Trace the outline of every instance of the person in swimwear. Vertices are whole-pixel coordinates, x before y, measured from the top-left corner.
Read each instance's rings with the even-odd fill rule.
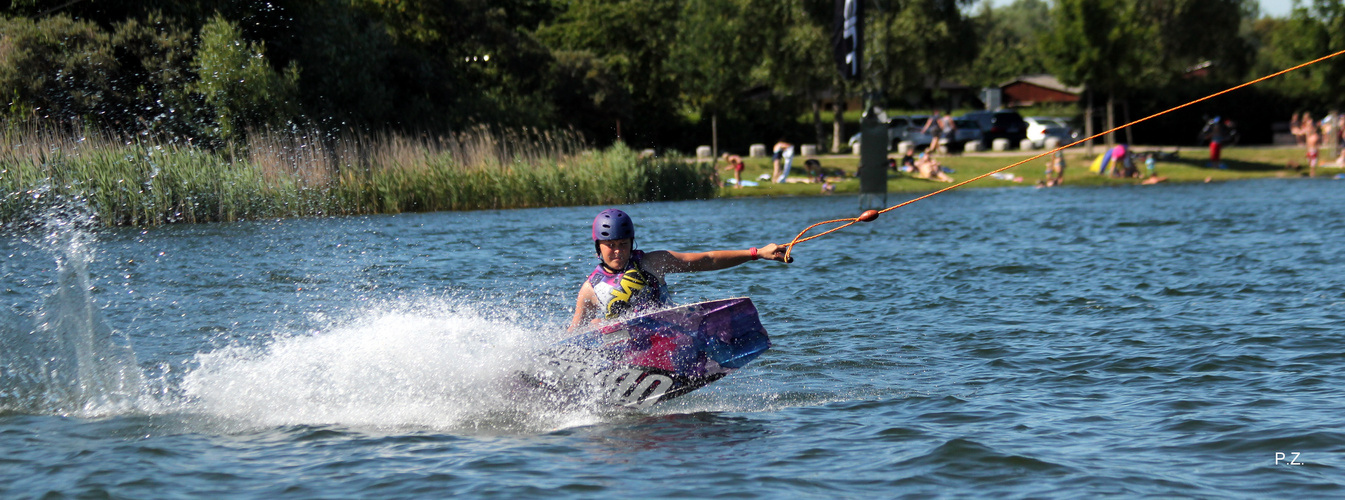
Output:
[[[926,134],[931,136],[931,142],[925,151],[931,155],[938,151],[938,150],[944,130],[942,126],[942,119],[940,111],[934,110],[921,131],[922,134]]]
[[[1306,148],[1307,146],[1306,156],[1309,168],[1309,177],[1315,177],[1315,170],[1319,161],[1319,149],[1321,141],[1321,137],[1315,122],[1305,120],[1303,127],[1303,132],[1306,138]]]
[[[569,330],[573,330],[586,323],[615,319],[627,314],[651,310],[670,305],[663,276],[669,273],[707,271],[729,268],[752,260],[767,259],[785,262],[786,247],[772,243],[760,248],[687,253],[662,250],[647,252],[634,249],[635,231],[632,219],[620,209],[605,209],[593,220],[592,233],[595,249],[601,261],[581,286]]]
[[[742,188],[742,180],[741,175],[745,167],[743,162],[740,156],[727,153],[722,154],[728,165],[723,169],[732,169],[734,176],[734,184],[735,188]]]

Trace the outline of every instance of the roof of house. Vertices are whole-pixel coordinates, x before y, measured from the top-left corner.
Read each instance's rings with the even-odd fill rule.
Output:
[[[1000,89],[1015,83],[1026,83],[1049,89],[1072,94],[1079,94],[1084,91],[1084,87],[1080,86],[1068,86],[1062,83],[1059,79],[1052,75],[1046,74],[1039,74],[1037,75],[1024,75],[999,85]]]

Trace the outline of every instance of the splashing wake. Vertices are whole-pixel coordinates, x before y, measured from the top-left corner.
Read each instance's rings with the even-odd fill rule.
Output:
[[[264,346],[236,346],[196,355],[196,368],[185,376],[182,385],[188,411],[259,425],[334,424],[367,427],[415,427],[466,429],[487,427],[495,429],[548,428],[582,423],[593,416],[584,411],[557,412],[515,397],[511,390],[512,375],[529,357],[528,353],[549,341],[543,334],[507,319],[494,317],[472,305],[440,300],[365,312],[361,318],[322,333],[281,337]]]
[[[89,267],[95,253],[96,241],[93,230],[97,220],[82,204],[74,203],[52,208],[18,230],[27,235],[26,240],[55,257],[57,278],[55,289],[31,316],[9,311],[0,328],[0,411],[90,417],[118,414],[142,407],[147,402],[145,381],[128,339],[108,326],[92,298]]]

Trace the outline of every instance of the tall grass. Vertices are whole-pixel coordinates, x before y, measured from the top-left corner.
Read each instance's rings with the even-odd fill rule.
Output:
[[[0,221],[22,219],[26,210],[46,199],[72,197],[85,199],[106,225],[138,225],[329,215],[609,204],[712,197],[716,191],[710,168],[678,158],[644,158],[621,143],[601,151],[588,150],[575,134],[530,130],[502,132],[481,128],[443,136],[414,136],[398,134],[330,134],[264,131],[250,134],[246,143],[229,145],[216,151],[189,144],[134,137],[119,137],[86,129],[28,124],[0,130]]]

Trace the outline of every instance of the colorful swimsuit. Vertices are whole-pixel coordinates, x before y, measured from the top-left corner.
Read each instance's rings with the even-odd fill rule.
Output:
[[[666,286],[660,277],[644,270],[641,265],[644,252],[636,250],[632,254],[624,270],[620,273],[611,273],[600,263],[587,279],[595,293],[604,317],[610,319],[632,312],[648,311],[668,304]]]

